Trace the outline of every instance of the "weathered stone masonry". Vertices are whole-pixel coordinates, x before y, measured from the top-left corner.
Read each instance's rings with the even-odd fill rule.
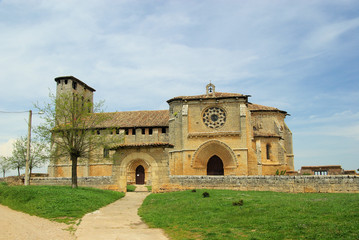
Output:
[[[302,176],[169,176],[169,184],[165,184],[160,187],[159,192],[174,191],[192,189],[228,189],[244,191],[270,191],[294,193],[359,193],[359,176],[353,175],[304,176]],[[116,182],[110,177],[80,177],[78,180],[80,186],[95,187],[105,189],[117,189]],[[31,184],[36,185],[70,185],[72,179],[68,178],[53,178],[31,178]]]
[[[170,176],[170,184],[162,189],[164,191],[169,191],[191,189],[197,188],[216,189],[230,189],[244,191],[274,191],[279,192],[302,193],[359,193],[359,176],[353,175],[338,175],[334,176]]]

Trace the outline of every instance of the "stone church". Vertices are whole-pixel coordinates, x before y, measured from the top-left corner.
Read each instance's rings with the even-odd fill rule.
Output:
[[[108,119],[96,127],[96,134],[105,135],[118,140],[115,145],[110,148],[96,149],[102,155],[90,156],[80,161],[78,167],[78,177],[111,177],[111,184],[107,188],[126,191],[126,184],[142,184],[151,185],[154,192],[169,183],[171,176],[202,176],[206,175],[225,176],[275,175],[277,171],[294,171],[294,158],[292,144],[292,134],[285,122],[286,112],[273,107],[264,106],[252,103],[247,100],[250,96],[237,93],[229,93],[217,92],[215,86],[211,83],[206,86],[202,95],[174,97],[166,101],[169,106],[168,110],[142,111],[133,111],[105,113]],[[94,89],[73,76],[57,77],[57,94],[64,92],[75,93],[87,101],[93,101]],[[50,177],[71,177],[71,163],[69,159],[56,159],[50,163],[48,171]]]

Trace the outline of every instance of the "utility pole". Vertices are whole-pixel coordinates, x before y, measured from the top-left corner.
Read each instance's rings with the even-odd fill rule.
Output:
[[[29,185],[30,181],[30,175],[29,168],[31,163],[30,160],[30,153],[31,135],[31,130],[32,114],[32,110],[29,110],[29,115],[28,130],[27,147],[26,163],[25,172],[25,185]]]

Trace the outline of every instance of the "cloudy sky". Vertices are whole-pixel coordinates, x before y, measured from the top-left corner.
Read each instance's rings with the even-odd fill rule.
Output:
[[[106,111],[167,109],[166,101],[174,96],[204,94],[206,83],[214,82],[217,91],[252,95],[250,102],[279,108],[292,114],[285,120],[293,133],[295,160],[295,169],[308,165],[341,165],[346,169],[359,169],[359,119],[359,2],[355,0],[304,0],[300,1],[232,0],[181,0],[177,1],[165,0],[120,0],[116,1],[96,0],[72,1],[0,0],[0,111],[18,112],[32,109],[35,102],[47,101],[49,92],[55,90],[54,77],[72,75],[96,89],[95,100],[105,100]],[[0,113],[0,156],[9,154],[12,140],[27,134],[27,123],[28,113]],[[38,116],[34,115],[34,124],[39,122]]]

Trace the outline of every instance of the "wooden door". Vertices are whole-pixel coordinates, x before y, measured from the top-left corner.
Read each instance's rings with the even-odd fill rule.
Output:
[[[144,184],[145,182],[145,171],[143,166],[141,165],[139,165],[136,169],[136,184]]]
[[[222,161],[218,156],[214,155],[209,160],[207,164],[207,175],[224,175],[223,161],[222,163]]]

